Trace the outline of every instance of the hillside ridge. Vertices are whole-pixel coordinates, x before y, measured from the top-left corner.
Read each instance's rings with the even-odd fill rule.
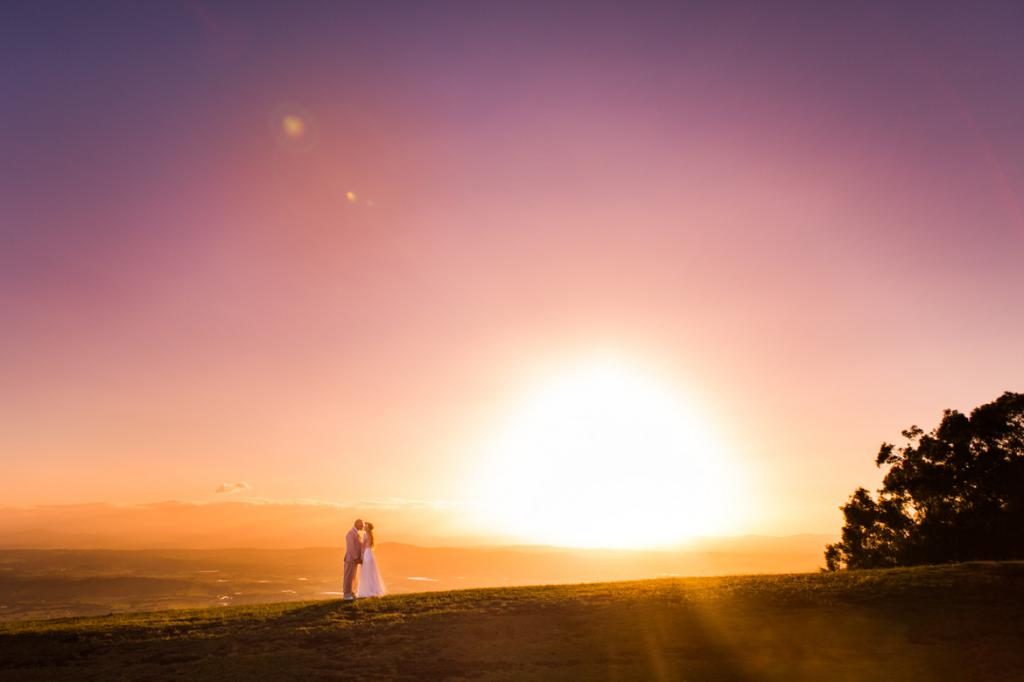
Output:
[[[1024,666],[1024,562],[982,562],[968,564],[850,572],[659,579],[632,582],[479,589],[411,594],[347,603],[335,600],[157,612],[0,624],[0,679],[82,679],[159,677],[277,679],[324,679],[352,677],[354,665],[360,679],[821,679],[870,679],[884,669],[887,680],[1009,679]]]

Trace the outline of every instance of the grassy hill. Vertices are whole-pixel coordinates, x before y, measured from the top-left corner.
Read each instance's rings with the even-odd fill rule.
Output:
[[[346,603],[339,601],[276,604],[2,624],[0,628],[0,679],[307,679],[325,678],[376,679],[841,680],[1024,680],[1024,562],[1007,562],[829,574],[672,579],[635,582],[423,593]]]

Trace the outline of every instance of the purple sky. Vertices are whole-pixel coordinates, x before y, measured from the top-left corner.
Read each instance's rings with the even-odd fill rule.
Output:
[[[931,427],[946,407],[965,409],[1024,386],[1024,6],[1020,3],[410,3],[6,2],[0,10],[0,456],[9,475],[0,478],[0,497],[12,504],[202,498],[223,480],[250,480],[254,492],[277,499],[460,498],[458,473],[522,380],[539,368],[610,346],[675,378],[710,412],[762,493],[762,512],[738,530],[796,532],[837,527],[836,507],[856,485],[875,483],[874,450],[915,421]],[[281,132],[286,115],[304,122],[301,139]],[[349,477],[368,462],[388,476]]]

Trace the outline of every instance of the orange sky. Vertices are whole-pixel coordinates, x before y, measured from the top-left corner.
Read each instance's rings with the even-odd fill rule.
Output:
[[[772,24],[749,40],[750,10],[681,17],[663,7],[624,16],[606,7],[582,18],[508,9],[477,14],[361,9],[353,19],[310,10],[286,17],[221,10],[141,10],[112,35],[102,17],[26,18],[20,61],[6,75],[10,127],[0,131],[13,164],[3,172],[0,296],[0,498],[6,506],[254,499],[342,503],[440,504],[439,535],[457,535],[475,522],[479,467],[509,424],[556,377],[604,353],[685,399],[728,466],[726,480],[707,493],[725,534],[833,532],[840,523],[838,508],[855,486],[878,484],[873,454],[909,424],[934,425],[945,407],[970,409],[1023,381],[1021,292],[1021,131],[1001,123],[1007,112],[1024,113],[1016,78],[967,38],[949,38],[958,18],[941,14],[927,31],[906,17],[876,36],[872,55],[857,48],[863,17],[818,17],[824,26]],[[995,28],[986,51],[1018,49]],[[834,50],[823,56],[813,36],[832,35]],[[47,58],[46,41],[59,46],[64,70]],[[573,476],[533,462],[537,476]],[[214,493],[223,482],[249,485],[233,493]]]

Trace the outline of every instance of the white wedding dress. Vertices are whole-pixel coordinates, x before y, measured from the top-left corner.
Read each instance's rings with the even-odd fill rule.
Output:
[[[364,547],[361,567],[356,594],[357,598],[374,597],[382,596],[387,592],[379,571],[374,553],[373,547],[366,543]]]

